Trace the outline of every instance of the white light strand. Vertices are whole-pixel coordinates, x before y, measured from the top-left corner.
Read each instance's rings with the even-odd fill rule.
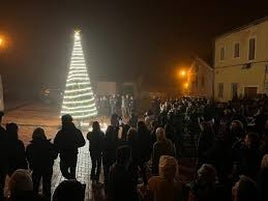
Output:
[[[74,93],[88,91],[92,90],[92,88],[90,87],[85,87],[87,88],[77,89],[69,90],[65,90],[65,94],[67,94],[72,93],[70,94]]]
[[[70,95],[63,97],[66,99],[74,99],[88,96],[92,96],[93,94],[93,92],[89,92],[87,93],[75,95]]]
[[[67,82],[66,87],[77,86],[81,86],[86,85],[86,86],[90,84],[87,82],[76,82],[74,83],[68,83]]]
[[[97,115],[94,95],[91,86],[89,78],[82,48],[80,38],[79,32],[75,32],[75,38],[70,65],[68,76],[67,75],[66,88],[64,94],[62,109],[61,114],[71,114],[74,119],[82,119]]]
[[[76,76],[74,75],[79,76],[87,76],[87,75],[86,71],[82,70],[80,71],[74,71],[68,74],[70,75],[67,76]]]
[[[80,74],[76,73],[78,74],[72,74],[68,76],[68,79],[75,78],[87,78],[88,79],[87,75],[85,74]]]
[[[74,81],[89,81],[89,78],[78,78],[77,77],[68,79],[67,78],[67,82]]]
[[[94,99],[94,98],[89,99],[85,100],[81,100],[71,101],[66,101],[64,96],[64,99],[63,104],[67,105],[70,104],[80,104],[89,103],[95,100]],[[95,103],[94,101],[93,103]]]
[[[87,75],[87,70],[81,69],[83,70],[78,69],[80,70],[74,70],[70,71],[69,75],[75,74],[79,73]]]
[[[65,106],[61,107],[66,110],[73,110],[82,109],[86,109],[95,108],[95,104],[91,104],[91,105],[77,106],[71,106],[73,107],[69,106],[71,107]]]
[[[97,111],[84,115],[73,115],[71,116],[75,119],[85,119],[90,117],[95,116],[97,115]],[[66,114],[68,113],[62,113],[62,115]]]
[[[63,109],[62,113],[69,114],[85,113],[91,113],[96,111],[96,108],[92,108],[94,109],[88,109],[78,110],[72,111],[68,110],[64,111]]]

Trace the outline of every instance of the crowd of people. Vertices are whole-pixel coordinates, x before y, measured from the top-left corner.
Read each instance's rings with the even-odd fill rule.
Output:
[[[58,186],[53,195],[53,201],[77,200],[79,196],[84,198],[85,186],[76,180],[75,173],[77,160],[78,148],[85,145],[85,140],[80,130],[78,130],[72,122],[72,118],[69,114],[62,117],[62,129],[57,133],[53,143],[46,137],[44,129],[40,127],[33,130],[31,143],[25,148],[23,142],[18,137],[18,125],[15,123],[10,123],[6,124],[6,128],[0,127],[0,196],[0,200],[17,201],[47,201],[51,200],[51,183],[53,172],[54,161],[60,154],[60,169],[63,175],[68,181],[63,182]],[[8,196],[4,196],[4,187],[7,185],[9,190]],[[41,195],[39,194],[41,180],[42,182],[42,191]],[[9,182],[5,185],[6,176],[9,176]],[[1,111],[0,116],[0,120],[2,120],[3,113]]]
[[[112,111],[111,122],[106,131],[102,131],[98,121],[92,122],[92,131],[87,133],[86,138],[89,142],[90,157],[92,162],[90,177],[93,185],[99,184],[101,169],[103,167],[104,177],[104,186],[106,199],[110,201],[198,201],[213,201],[217,200],[228,201],[268,201],[268,98],[264,96],[253,99],[235,99],[227,103],[217,103],[204,98],[186,97],[162,100],[156,97],[152,102],[152,106],[142,118],[132,114],[125,123],[120,120],[124,118],[124,113],[119,115]],[[81,131],[74,124],[71,115],[62,115],[62,126],[54,138],[53,143],[48,140],[42,128],[36,128],[33,133],[31,143],[24,149],[23,143],[18,139],[17,125],[13,123],[7,124],[5,129],[0,127],[0,175],[1,199],[3,199],[4,179],[8,174],[11,178],[9,184],[10,191],[9,200],[25,200],[25,196],[30,196],[32,200],[43,199],[64,200],[84,200],[84,192],[85,186],[76,180],[75,172],[77,163],[78,148],[84,146],[86,142]],[[196,141],[196,171],[193,181],[185,183],[180,180],[180,174],[179,170],[181,154],[181,148],[184,143],[184,135],[193,136]],[[60,184],[51,197],[51,182],[54,160],[59,155],[60,159],[60,169],[63,175],[67,180]],[[39,185],[41,177],[43,184],[42,199],[39,195]],[[33,173],[29,175],[28,167]]]
[[[128,118],[131,114],[133,111],[135,107],[135,100],[133,96],[131,95],[123,95],[115,94],[113,95],[99,96],[95,97],[96,103],[97,108],[99,115],[110,116],[115,113],[125,118]]]

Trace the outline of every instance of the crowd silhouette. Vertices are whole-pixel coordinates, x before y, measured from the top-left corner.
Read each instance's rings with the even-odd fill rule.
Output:
[[[111,121],[106,131],[102,131],[98,121],[92,122],[92,131],[88,132],[85,139],[81,131],[75,126],[71,115],[67,114],[61,117],[62,125],[52,142],[47,138],[44,129],[37,128],[33,131],[31,143],[25,149],[22,141],[18,140],[18,125],[14,123],[8,123],[5,128],[0,126],[0,200],[20,201],[25,200],[81,201],[85,199],[85,185],[76,180],[76,172],[78,148],[83,147],[88,139],[90,156],[92,164],[90,176],[93,185],[103,186],[105,193],[105,201],[213,201],[217,200],[228,201],[268,201],[268,99],[265,95],[253,98],[235,99],[227,103],[217,103],[204,98],[184,97],[173,99],[166,99],[154,98],[151,107],[143,117],[133,114],[124,122],[122,117],[115,113],[111,114]],[[192,167],[196,173],[191,181],[182,181],[180,168],[182,159],[187,157],[196,159],[196,164]],[[54,160],[59,156],[60,160],[60,169],[63,176],[66,180],[59,184],[51,196],[51,183]],[[9,195],[5,199],[3,190],[5,185],[9,187]],[[103,167],[104,183],[100,182],[100,175]],[[10,177],[9,183],[5,184],[6,175]],[[42,180],[42,194],[38,191]],[[193,150],[189,156],[186,149]],[[0,113],[0,121],[4,114]],[[185,147],[186,143],[192,146]]]

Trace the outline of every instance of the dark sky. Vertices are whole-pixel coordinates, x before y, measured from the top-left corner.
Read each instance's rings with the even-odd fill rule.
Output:
[[[140,74],[144,74],[149,83],[165,83],[174,68],[181,65],[187,65],[192,55],[196,54],[208,59],[212,54],[213,39],[218,35],[268,14],[268,1],[226,0],[222,1],[212,0],[165,0],[161,1],[153,0],[134,1],[124,0],[120,1],[116,0],[71,0],[67,1],[59,0],[16,0],[1,1],[0,12],[0,34],[8,36],[9,40],[8,48],[0,51],[0,72],[5,80],[14,83],[23,80],[32,86],[49,85],[63,85],[66,76],[72,45],[72,32],[74,28],[78,27],[82,30],[84,50],[89,66],[91,78],[96,79],[101,78],[130,79]]]

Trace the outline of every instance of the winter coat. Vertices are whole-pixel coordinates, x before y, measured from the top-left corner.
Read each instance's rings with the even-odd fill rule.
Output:
[[[89,149],[90,153],[97,156],[101,155],[102,151],[103,151],[104,137],[104,133],[101,131],[92,131],[87,134],[87,138],[89,141]]]
[[[0,165],[0,173],[3,174],[1,173],[6,173],[7,167],[8,164],[6,163],[8,162],[7,159],[7,143],[6,132],[4,128],[0,126],[0,162],[1,160]]]
[[[119,142],[117,135],[118,137],[118,127],[114,127],[110,126],[107,128],[111,128],[109,130],[107,129],[105,137],[104,135],[103,148],[103,163],[108,165],[112,165],[115,161],[116,157],[116,152]]]
[[[28,165],[26,159],[26,154],[24,145],[22,141],[17,139],[11,139],[7,141],[8,162],[8,174],[11,176],[14,171],[18,169],[28,169]]]
[[[190,184],[190,189],[189,194],[188,201],[212,201],[219,200],[219,198],[217,192],[216,186],[213,186],[205,184],[201,184],[197,181],[195,181]]]
[[[183,196],[182,185],[177,179],[175,179],[177,172],[177,162],[175,158],[170,156],[162,156],[160,161],[159,168],[159,176],[154,176],[149,179],[148,183],[149,191],[152,196],[154,201],[182,201]]]
[[[27,146],[26,151],[27,161],[28,159],[30,169],[40,171],[50,169],[53,167],[54,161],[57,157],[58,154],[54,145],[48,140],[43,140],[39,139],[41,140],[34,140]]]
[[[139,129],[138,130],[136,141],[137,153],[137,157],[140,163],[146,162],[146,161],[150,160],[152,149],[152,141],[150,133],[148,129],[143,129],[145,130]]]
[[[247,176],[254,180],[255,180],[257,179],[257,175],[260,169],[260,166],[262,158],[261,152],[257,149],[253,149],[245,148],[240,161],[239,164],[241,165],[240,170],[242,171],[239,173]]]
[[[174,146],[173,145],[171,141],[172,140],[166,139],[168,140],[159,141],[155,142],[153,146],[152,159],[152,170],[154,174],[158,174],[158,170],[159,160],[162,155],[166,155],[175,156]]]
[[[78,130],[72,122],[71,124],[65,125],[63,125],[61,130],[57,132],[55,139],[54,138],[54,143],[60,155],[63,155],[68,154],[66,155],[72,154],[70,155],[77,154],[78,152],[78,148],[84,146],[85,144],[85,140],[82,133],[79,129]]]
[[[154,198],[153,201],[164,201],[162,200],[169,201],[181,201],[183,200],[182,185],[181,183],[175,180],[176,181],[170,181],[160,176],[154,176],[150,178],[148,182],[149,184],[149,188],[152,193]]]
[[[268,199],[268,192],[267,194],[268,190],[268,169],[266,168],[267,169],[262,169],[260,172],[259,176],[258,177],[258,188],[260,197],[260,201],[267,201]]]
[[[128,167],[122,164],[119,164],[115,163],[111,168],[110,172],[109,185],[109,197],[111,201],[138,201],[137,191],[135,175],[131,165]]]

